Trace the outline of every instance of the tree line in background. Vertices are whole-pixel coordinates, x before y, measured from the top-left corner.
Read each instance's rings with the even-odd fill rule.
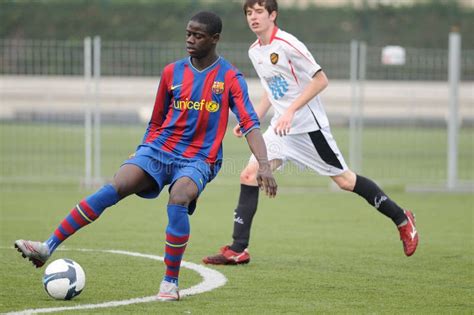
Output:
[[[106,40],[149,41],[184,41],[186,23],[193,13],[203,9],[214,11],[222,17],[224,25],[222,42],[250,42],[254,40],[254,36],[248,28],[240,1],[223,1],[212,3],[200,0],[66,0],[1,0],[0,5],[0,38],[81,40],[86,36],[99,35]],[[332,8],[312,6],[303,10],[292,8],[281,8],[277,22],[281,27],[308,43],[337,43],[348,42],[353,39],[364,40],[370,45],[400,45],[408,47],[437,48],[447,48],[448,33],[456,26],[463,36],[463,49],[474,49],[474,36],[467,35],[474,29],[474,10],[462,7],[455,1],[432,0],[432,1],[411,6],[397,7],[383,5],[363,8],[346,7]]]

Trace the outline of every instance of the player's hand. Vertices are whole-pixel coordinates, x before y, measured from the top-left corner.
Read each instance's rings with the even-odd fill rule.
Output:
[[[294,116],[294,112],[290,110],[287,110],[278,120],[274,129],[274,131],[277,135],[282,136],[283,136],[287,135],[290,131],[292,121]]]
[[[237,137],[241,138],[243,135],[241,131],[240,126],[238,123],[233,129],[233,134]]]
[[[269,162],[265,164],[259,164],[259,168],[257,174],[257,182],[260,189],[265,191],[265,193],[268,197],[272,198],[276,196],[277,192],[277,184],[273,176]]]

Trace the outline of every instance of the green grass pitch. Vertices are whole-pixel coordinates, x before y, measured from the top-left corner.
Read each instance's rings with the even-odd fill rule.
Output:
[[[304,173],[293,174],[287,170],[276,174],[281,193],[272,201],[262,195],[252,231],[250,250],[252,261],[248,266],[211,267],[228,277],[228,284],[210,292],[188,297],[177,303],[152,302],[113,308],[61,312],[79,314],[229,314],[401,313],[435,313],[470,314],[474,311],[473,220],[474,195],[470,194],[450,194],[408,193],[396,186],[388,186],[386,192],[401,205],[415,210],[420,238],[419,248],[413,257],[405,258],[397,231],[393,224],[356,195],[328,189],[327,179]],[[146,200],[133,196],[108,209],[98,221],[80,231],[64,243],[63,250],[55,252],[52,259],[68,257],[79,262],[86,272],[87,281],[85,291],[72,301],[54,301],[42,289],[42,270],[36,269],[13,249],[14,239],[21,238],[44,240],[75,204],[90,192],[80,189],[77,184],[53,185],[12,185],[2,182],[0,192],[0,313],[28,309],[93,304],[153,295],[157,292],[164,270],[164,263],[141,258],[94,252],[78,252],[79,248],[100,249],[115,249],[163,256],[167,192],[155,200]],[[214,253],[231,239],[232,215],[238,195],[238,175],[241,163],[223,170],[214,182],[210,183],[200,198],[197,211],[191,218],[191,238],[184,259],[198,264],[203,256]],[[244,162],[247,155],[245,144],[226,138],[226,158]],[[181,269],[180,287],[184,289],[201,282],[201,277],[192,270]],[[112,156],[104,172],[110,176],[124,156]],[[2,150],[3,164],[10,157]],[[124,145],[124,155],[131,149]],[[135,144],[137,133],[130,137]]]

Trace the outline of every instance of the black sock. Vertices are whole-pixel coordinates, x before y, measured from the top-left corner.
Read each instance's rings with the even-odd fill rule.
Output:
[[[404,211],[383,192],[373,181],[357,174],[355,186],[353,192],[354,192],[366,199],[368,203],[375,207],[378,211],[390,218],[397,225],[401,224],[406,218]]]
[[[253,218],[256,212],[258,203],[259,190],[259,186],[249,186],[241,183],[241,187],[239,201],[234,213],[234,228],[232,238],[233,236],[233,243],[230,248],[234,251],[241,252],[248,247],[250,235],[250,231]]]

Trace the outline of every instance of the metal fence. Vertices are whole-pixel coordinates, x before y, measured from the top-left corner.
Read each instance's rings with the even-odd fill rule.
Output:
[[[84,75],[83,43],[79,41],[41,40],[20,40],[2,39],[0,43],[0,75]],[[186,56],[184,43],[174,42],[158,42],[102,41],[101,54],[102,67],[101,71],[103,76],[158,76],[165,65],[173,61]],[[367,80],[447,80],[447,49],[406,48],[406,64],[399,66],[384,65],[381,61],[381,52],[384,47],[368,47],[367,54]],[[307,44],[309,49],[331,79],[349,79],[350,53],[350,43],[340,44]],[[230,61],[248,77],[257,77],[248,59],[248,43],[220,43],[219,52]],[[474,81],[474,50],[463,50],[461,58],[461,79],[465,81]]]
[[[84,83],[84,43],[77,41],[0,40],[0,184],[34,182],[76,182],[84,180],[87,166],[92,161],[86,161],[88,142],[86,132],[86,111],[97,104],[101,104],[100,156],[99,174],[110,175],[141,138],[154,96],[160,72],[165,65],[186,55],[183,43],[127,42],[102,41],[100,49],[100,81]],[[376,179],[381,183],[399,186],[445,184],[447,176],[447,108],[448,50],[407,48],[405,65],[384,65],[381,61],[382,47],[368,46],[365,57],[365,77],[358,82],[365,94],[361,100],[363,131],[358,144],[362,160],[358,168],[365,174]],[[352,138],[349,133],[352,97],[351,90],[351,44],[311,44],[307,46],[333,82],[323,96],[326,107],[340,146],[348,162]],[[458,163],[459,182],[474,182],[474,107],[474,50],[463,50],[460,62],[462,80],[460,121]],[[248,43],[221,43],[218,48],[221,54],[236,65],[249,79],[256,78],[247,54]],[[258,80],[250,80],[250,93],[259,94]],[[95,98],[90,96],[95,89],[98,93]]]

